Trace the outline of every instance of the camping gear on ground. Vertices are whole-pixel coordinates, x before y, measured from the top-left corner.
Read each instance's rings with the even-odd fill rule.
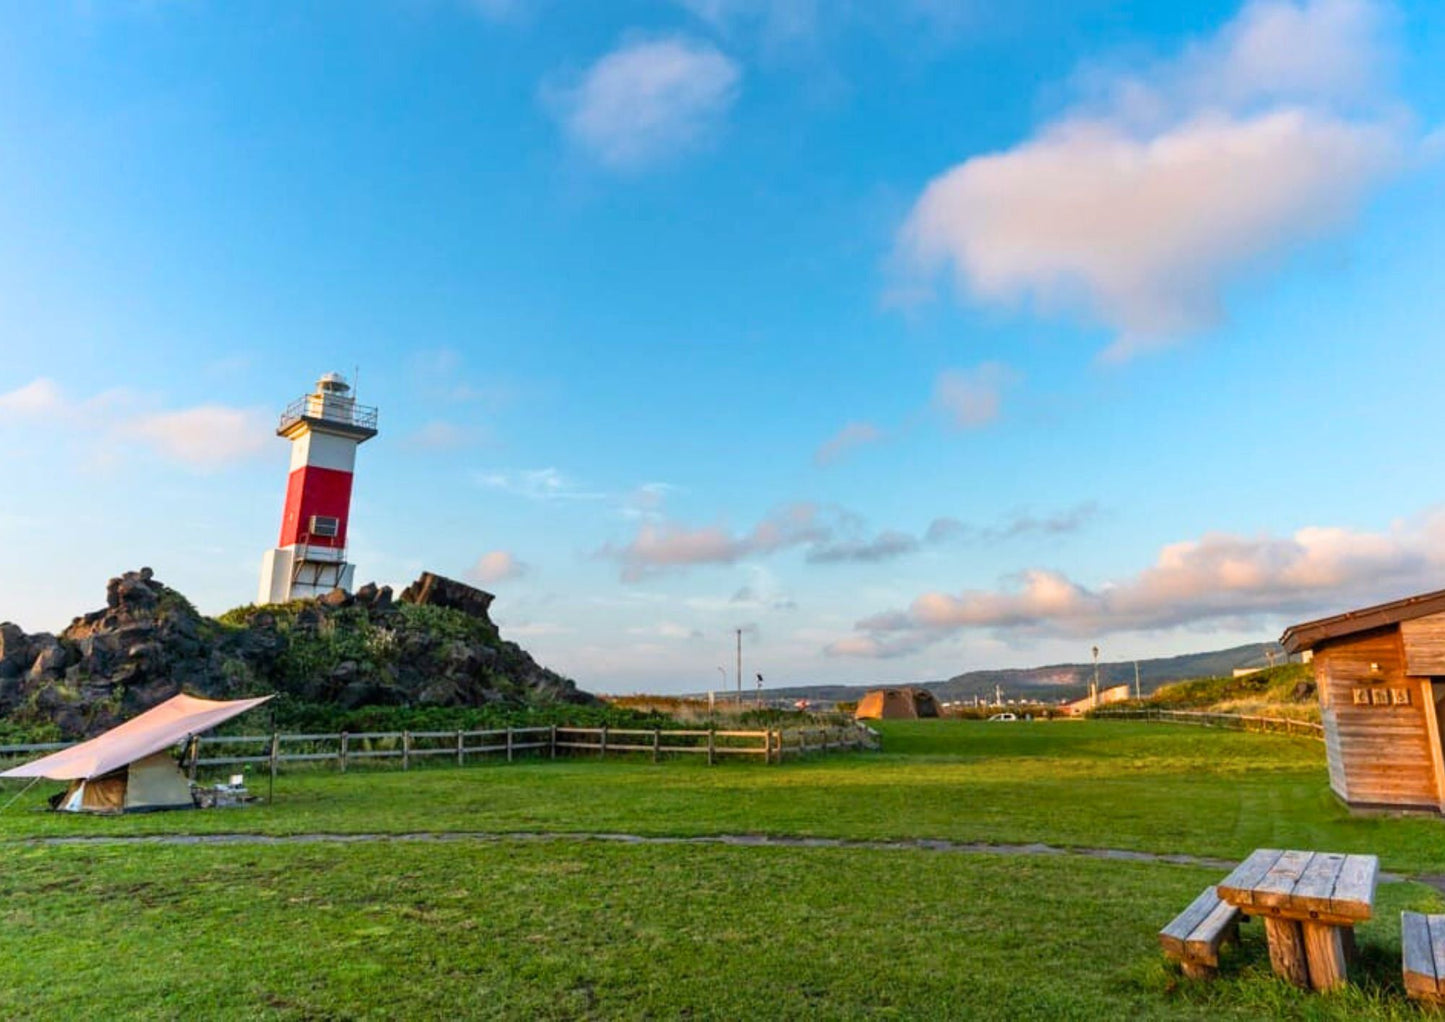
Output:
[[[169,750],[267,701],[272,697],[227,701],[216,701],[178,695],[103,734],[33,762],[1,773],[0,778],[33,778],[72,782],[55,806],[59,811],[116,813],[194,807],[190,782]]]

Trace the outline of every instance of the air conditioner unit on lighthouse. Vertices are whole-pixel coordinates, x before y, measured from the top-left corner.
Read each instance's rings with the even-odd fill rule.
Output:
[[[296,400],[283,413],[276,433],[292,442],[291,459],[279,544],[263,557],[258,603],[274,603],[319,596],[335,588],[351,589],[355,567],[346,561],[347,526],[357,446],[377,434],[377,409],[357,404],[349,384],[337,373],[328,373],[317,382],[315,391]]]
[[[340,521],[337,517],[318,515],[312,515],[310,521],[309,535],[321,538],[336,538],[340,532]]]

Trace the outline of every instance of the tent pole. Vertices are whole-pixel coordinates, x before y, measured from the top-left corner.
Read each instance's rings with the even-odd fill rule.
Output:
[[[2,807],[0,807],[0,812],[7,810],[24,796],[33,786],[39,782],[42,778],[36,777]]]

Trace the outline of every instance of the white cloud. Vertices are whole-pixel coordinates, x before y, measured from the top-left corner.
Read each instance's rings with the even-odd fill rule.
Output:
[[[0,395],[0,425],[45,419],[71,435],[89,437],[95,444],[94,456],[107,465],[122,462],[137,442],[163,457],[196,469],[209,470],[258,454],[274,434],[270,414],[258,410],[211,405],[166,411],[140,410],[146,402],[136,395],[122,390],[111,390],[86,398],[73,398],[51,379],[41,378]]]
[[[441,420],[433,420],[417,428],[404,437],[403,444],[417,450],[437,451],[454,450],[474,445],[484,440],[486,435],[477,430]]]
[[[562,125],[570,138],[608,168],[635,170],[698,147],[714,134],[739,95],[741,72],[737,64],[710,44],[681,36],[627,44],[601,57],[573,87],[554,95]]]
[[[953,34],[976,14],[977,5],[967,0],[893,0],[869,3],[856,0],[718,0],[673,0],[679,5],[704,21],[714,30],[730,36],[755,34],[767,50],[814,42],[820,36],[851,27],[860,29],[874,39],[894,24],[924,32],[932,42]]]
[[[558,636],[572,634],[574,629],[559,623],[549,622],[525,622],[517,624],[503,623],[500,626],[509,637],[535,638]]]
[[[1376,534],[1335,527],[1306,527],[1286,537],[1216,533],[1162,547],[1152,565],[1128,578],[1090,588],[1057,571],[1035,568],[1023,572],[1011,585],[1000,589],[923,593],[906,609],[883,613],[859,622],[854,633],[829,647],[833,655],[886,656],[909,654],[950,636],[973,630],[1018,631],[1041,635],[1094,636],[1111,633],[1206,625],[1212,622],[1279,622],[1283,617],[1322,613],[1421,589],[1438,588],[1445,573],[1445,508],[1440,508]]]
[[[880,441],[884,435],[878,427],[868,422],[856,421],[847,424],[820,446],[814,456],[815,463],[821,466],[833,464],[840,460],[847,454],[861,447]]]
[[[702,632],[698,629],[671,621],[661,621],[654,624],[631,627],[626,630],[629,635],[647,638],[670,639],[689,639],[694,640],[702,637]]]
[[[653,521],[661,520],[664,504],[669,494],[675,492],[680,488],[664,482],[650,482],[638,486],[633,491],[622,498],[620,512],[624,518]]]
[[[972,157],[929,182],[900,233],[900,255],[925,276],[951,265],[961,291],[986,302],[1032,303],[1045,312],[1080,312],[1118,332],[1108,356],[1124,357],[1220,321],[1224,289],[1245,272],[1349,223],[1370,189],[1398,168],[1409,145],[1399,118],[1374,92],[1387,51],[1380,41],[1380,6],[1363,0],[1268,1],[1251,3],[1215,36],[1141,75],[1095,74],[1090,80],[1101,97],[1066,114],[1011,150]]]
[[[954,426],[961,429],[981,427],[997,419],[1001,411],[1003,390],[1017,378],[1017,373],[998,362],[988,362],[969,369],[953,369],[942,372],[935,383],[934,403],[951,421]]]
[[[158,453],[196,468],[208,470],[260,453],[272,438],[272,428],[269,416],[256,410],[207,405],[183,410],[142,415],[131,420],[122,427],[124,433],[141,440]]]
[[[741,24],[757,25],[766,41],[773,44],[811,36],[817,29],[819,21],[818,0],[676,0],[680,5],[718,30],[729,31]]]
[[[528,565],[520,561],[510,552],[502,550],[494,550],[481,555],[466,575],[469,580],[482,584],[492,584],[517,578],[527,574],[530,569]]]
[[[606,494],[585,489],[556,468],[548,467],[539,469],[484,473],[477,477],[481,485],[528,499],[547,502],[606,500]]]
[[[634,582],[667,570],[693,566],[733,564],[748,557],[773,553],[788,548],[826,540],[832,532],[822,521],[816,504],[798,503],[783,508],[761,521],[748,532],[736,535],[721,526],[686,527],[675,523],[644,522],[632,540],[622,547],[609,545],[598,551],[598,555],[621,562],[623,581]]]
[[[894,530],[887,530],[870,539],[854,539],[815,545],[806,555],[807,562],[816,564],[835,563],[875,563],[894,559],[917,551],[921,545],[913,535]]]
[[[53,380],[46,378],[37,378],[36,380],[0,395],[0,419],[9,420],[28,419],[62,411],[63,403],[60,390]]]

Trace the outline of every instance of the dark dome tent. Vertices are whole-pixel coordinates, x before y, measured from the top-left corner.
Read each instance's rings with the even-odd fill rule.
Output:
[[[906,687],[874,690],[867,693],[859,703],[855,713],[855,719],[902,719],[935,718],[940,716],[937,701],[931,692],[923,688]]]

